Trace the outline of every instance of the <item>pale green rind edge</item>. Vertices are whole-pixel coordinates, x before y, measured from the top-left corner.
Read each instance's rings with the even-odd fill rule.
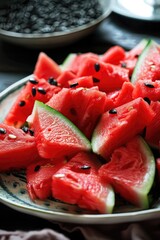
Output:
[[[107,185],[108,195],[107,196],[106,203],[106,207],[105,211],[107,211],[104,213],[112,213],[115,205],[115,193],[113,189],[110,185]]]
[[[132,74],[131,81],[132,84],[135,84],[137,81],[137,77],[141,71],[142,66],[145,58],[148,54],[151,48],[155,46],[159,46],[158,45],[154,40],[150,39],[146,45],[146,46],[140,55],[137,61],[136,65]]]
[[[69,69],[68,68],[71,64],[77,55],[76,53],[71,53],[66,56],[68,57],[66,57],[61,65],[61,69],[65,70]]]
[[[87,150],[91,151],[91,144],[87,137],[80,131],[78,127],[75,126],[77,125],[75,125],[66,117],[58,111],[51,107],[37,100],[36,99],[33,109],[32,113],[27,119],[27,121],[30,125],[33,122],[34,116],[36,112],[36,110],[40,108],[43,109],[44,109],[44,111],[50,112],[53,116],[57,116],[60,120],[64,122],[76,133],[77,137],[79,137],[83,142],[86,149]]]
[[[149,165],[149,171],[145,176],[145,178],[141,186],[137,187],[139,188],[133,187],[133,190],[137,193],[139,197],[139,201],[142,208],[146,208],[145,209],[149,207],[149,202],[148,195],[153,185],[153,184],[155,177],[156,168],[154,155],[153,154],[149,146],[146,142],[142,137],[139,137],[141,148],[142,153],[146,156],[147,162],[148,167]]]

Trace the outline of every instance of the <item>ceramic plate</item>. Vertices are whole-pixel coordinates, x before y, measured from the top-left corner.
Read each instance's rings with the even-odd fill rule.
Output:
[[[64,31],[60,32],[47,33],[43,34],[26,34],[7,31],[0,29],[0,36],[3,40],[19,45],[35,48],[44,46],[45,47],[52,47],[63,46],[69,44],[70,44],[83,37],[91,33],[111,12],[111,0],[99,0],[100,5],[101,4],[103,12],[101,16],[94,20],[89,23],[85,24],[81,26]]]
[[[0,202],[18,211],[29,214],[37,216],[51,221],[55,221],[72,223],[87,224],[112,224],[117,223],[139,221],[149,219],[156,218],[160,216],[160,200],[156,199],[151,209],[147,210],[143,210],[137,209],[132,206],[128,206],[122,205],[111,214],[98,214],[94,212],[89,212],[81,209],[76,206],[63,203],[59,201],[52,199],[48,199],[45,201],[38,200],[34,201],[30,200],[29,196],[27,192],[26,185],[25,171],[18,172],[16,171],[11,171],[13,172],[0,174]],[[26,82],[32,76],[29,76],[15,83],[9,87],[0,94],[0,122],[2,122],[13,102],[17,96],[20,89]]]

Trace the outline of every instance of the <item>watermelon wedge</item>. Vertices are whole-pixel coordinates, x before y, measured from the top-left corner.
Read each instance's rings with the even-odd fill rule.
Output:
[[[85,136],[72,122],[59,112],[41,102],[36,101],[32,113],[28,119],[29,125],[34,129],[38,152],[41,157],[46,158],[69,157],[75,154],[80,151],[91,151],[91,145],[89,141]]]
[[[38,154],[36,146],[35,138],[28,133],[26,133],[21,129],[14,128],[13,126],[9,126],[5,124],[1,123],[0,126],[0,171],[8,171],[12,169],[15,169],[26,168],[28,165],[37,160],[38,156]]]
[[[116,192],[118,192],[123,198],[139,207],[144,209],[149,207],[148,193],[149,193],[154,181],[155,175],[155,161],[154,156],[151,150],[142,137],[136,136],[125,145],[114,150],[113,155],[112,153],[111,161],[103,165],[99,170],[99,174],[103,180],[112,185]]]
[[[91,210],[95,210],[101,213],[112,213],[115,201],[114,198],[114,193],[112,187],[108,184],[103,184],[100,179],[98,175],[98,170],[101,165],[97,158],[93,153],[80,152],[76,155],[67,163],[53,175],[52,180],[52,193],[53,197],[67,203],[73,204],[77,204],[78,206],[82,208]]]
[[[62,72],[61,69],[57,63],[51,58],[46,54],[44,52],[40,52],[36,63],[35,68],[33,72],[34,76],[39,79],[44,78],[46,80],[47,80],[52,77],[53,78],[57,78],[61,73]]]
[[[145,102],[142,98],[138,98],[116,108],[106,112],[102,114],[101,118],[96,127],[93,133],[91,141],[93,151],[108,160],[108,159],[114,150],[124,144],[132,138],[138,134],[142,133],[143,129],[150,123],[153,118],[155,114],[150,107],[147,102]]]
[[[142,52],[137,62],[131,78],[131,81],[134,85],[137,81],[142,80],[149,80],[154,81],[160,79],[160,46],[154,40],[150,40]]]
[[[51,197],[51,189],[52,175],[62,167],[66,162],[66,160],[64,159],[55,159],[58,161],[55,163],[49,159],[41,159],[35,163],[30,164],[27,168],[26,171],[27,188],[30,198],[33,200],[38,199],[36,198],[43,200],[49,198],[47,197]]]

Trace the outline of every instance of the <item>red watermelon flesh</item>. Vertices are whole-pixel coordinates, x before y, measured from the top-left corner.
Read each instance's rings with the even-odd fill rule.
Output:
[[[155,115],[154,117],[150,123],[146,128],[146,132],[145,139],[149,145],[150,144],[153,148],[154,147],[159,149],[160,145],[160,102],[158,101],[154,102],[152,101],[150,105],[151,109],[154,111]]]
[[[87,76],[93,76],[94,84],[94,85],[99,87],[99,90],[107,93],[112,91],[119,90],[122,86],[124,82],[129,82],[129,74],[128,70],[125,69],[118,66],[112,65],[114,64],[105,63],[96,59],[91,58],[87,58],[82,62],[77,74],[78,77]]]
[[[53,160],[49,159],[42,159],[34,163],[31,164],[27,167],[26,172],[27,188],[29,195],[32,200],[37,199],[37,198],[42,200],[46,199],[52,195],[51,193],[51,189],[52,175],[56,173],[66,162],[64,159],[56,159],[57,163],[51,161]]]
[[[150,124],[155,114],[148,104],[142,98],[138,98],[131,101],[107,112],[103,114],[95,129],[93,133],[92,140],[91,140],[93,152],[97,153],[103,157],[107,160],[114,150],[124,144],[136,135],[142,132],[145,127]]]
[[[73,122],[90,140],[94,128],[101,114],[105,111],[107,107],[110,107],[111,103],[112,103],[110,99],[106,98],[106,94],[102,92],[98,91],[98,89],[96,88],[92,88],[88,89],[84,88],[71,89],[63,88],[60,92],[52,97],[47,103],[47,105],[48,105],[60,112]]]
[[[130,77],[131,77],[137,62],[138,58],[146,46],[148,42],[148,40],[144,39],[142,39],[136,46],[129,51],[126,52],[125,57],[120,63],[120,66],[125,68],[129,70],[129,73]]]
[[[138,57],[142,52],[148,43],[148,40],[146,39],[142,39],[137,45],[130,50],[131,51],[126,52],[126,59],[131,59],[138,58]]]
[[[57,93],[62,89],[58,87],[53,85],[50,85],[46,80],[42,79],[37,80],[32,78],[28,80],[28,81],[18,95],[16,100],[10,110],[4,121],[6,124],[14,126],[18,128],[22,126],[25,122],[28,116],[31,114],[32,110],[35,100],[39,100],[45,103],[55,94]]]
[[[80,207],[85,209],[98,211],[101,213],[111,213],[114,205],[114,194],[112,190],[108,184],[102,184],[98,175],[98,170],[101,165],[100,163],[94,154],[85,153],[81,152],[76,155],[67,163],[53,175],[52,180],[52,193],[53,197],[64,202],[72,204],[76,204]]]
[[[103,181],[111,184],[115,190],[117,192],[125,199],[130,202],[142,208],[148,208],[149,204],[148,199],[148,194],[152,186],[154,180],[155,174],[155,160],[153,154],[144,140],[140,136],[136,136],[124,145],[114,150],[113,155],[112,153],[111,161],[103,165],[99,170],[99,174]]]
[[[54,109],[41,102],[37,101],[36,100],[32,113],[27,120],[28,120],[29,126],[34,129],[34,133],[38,151],[40,156],[43,158],[58,158],[65,157],[70,158],[75,154],[80,151],[91,151],[91,146],[89,140],[85,136],[71,121],[62,114]]]
[[[123,60],[125,57],[125,51],[122,47],[118,46],[112,46],[114,47],[110,47],[104,54],[100,56],[100,60],[106,63],[110,63],[115,65],[119,65],[122,60],[123,62]]]
[[[36,160],[38,156],[38,154],[37,150],[34,136],[29,135],[31,134],[26,133],[21,129],[14,128],[13,126],[9,126],[5,124],[1,123],[0,126],[0,171],[7,171],[12,169],[16,169],[25,168],[30,164]]]
[[[57,78],[61,73],[62,72],[61,69],[57,63],[51,58],[46,54],[44,52],[40,52],[39,56],[38,57],[37,61],[35,65],[35,68],[33,73],[35,77],[39,79],[44,78],[46,80],[48,80],[50,78]]]
[[[68,66],[68,63],[66,69],[67,70],[69,70],[76,74],[77,74],[78,70],[79,72],[79,66],[80,68],[81,64],[85,59],[90,58],[99,59],[99,56],[97,54],[90,52],[85,53],[73,54],[71,55],[73,56],[71,62],[70,61]],[[66,65],[66,63],[62,64],[63,65],[61,66]],[[68,55],[67,59],[69,57]],[[65,61],[66,61],[65,59],[64,63]]]
[[[76,78],[75,79],[68,81],[69,87],[73,88],[77,88],[81,87],[86,88],[90,88],[94,86],[93,81],[93,77],[91,76],[86,76],[82,77]]]
[[[118,92],[117,96],[115,96],[113,103],[114,101],[114,107],[117,107],[124,104],[129,102],[133,100],[132,93],[134,89],[134,85],[133,87],[132,83],[128,82],[124,82],[124,84],[123,84],[121,89]]]
[[[152,40],[150,40],[147,45],[144,49],[139,58],[137,62],[136,66],[132,75],[131,81],[134,85],[137,81],[141,80],[145,80],[143,81],[149,80],[154,81],[158,79],[160,79],[160,47],[157,43]]]
[[[160,101],[160,81],[158,80],[154,81],[154,82],[150,80],[140,80],[136,82],[135,87],[133,93],[133,98],[141,97],[144,98],[148,98],[149,100],[156,101]]]
[[[69,87],[69,85],[68,81],[73,79],[77,77],[76,76],[72,71],[68,70],[64,70],[59,76],[57,79],[57,82],[59,86],[64,87]]]

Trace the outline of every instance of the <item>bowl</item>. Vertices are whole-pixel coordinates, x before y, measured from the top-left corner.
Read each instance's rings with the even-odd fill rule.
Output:
[[[31,33],[33,34],[27,33],[20,33],[9,31],[5,31],[7,30],[0,29],[0,38],[5,41],[15,44],[23,46],[35,48],[44,47],[55,47],[64,46],[72,43],[86,36],[95,30],[98,25],[111,13],[111,0],[105,1],[107,0],[99,0],[99,2],[102,7],[102,15],[101,15],[96,19],[86,24],[63,31],[48,33]]]

